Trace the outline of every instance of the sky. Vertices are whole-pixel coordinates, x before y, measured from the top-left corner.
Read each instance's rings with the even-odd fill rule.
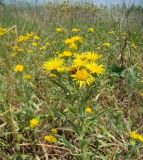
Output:
[[[124,2],[122,1],[126,1],[127,4],[134,4],[132,3],[137,4],[141,4],[142,1],[143,3],[143,0],[69,0],[72,2],[75,1],[73,2],[84,1],[88,2],[86,1],[92,2],[90,1],[94,2],[94,3],[99,5],[100,4],[108,5],[113,4],[121,4]],[[52,2],[56,2],[54,1],[58,2],[56,1],[60,2],[64,0],[37,0],[37,1],[41,3],[42,2],[51,1]],[[15,1],[20,2],[18,1],[23,2],[25,2],[23,1],[30,3],[32,3],[36,1],[36,0],[16,0]],[[3,0],[5,1],[3,2],[9,2],[7,3],[14,1],[15,0]]]

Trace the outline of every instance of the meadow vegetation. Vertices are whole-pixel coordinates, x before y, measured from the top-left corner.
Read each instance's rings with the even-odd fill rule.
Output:
[[[143,21],[142,16],[143,10],[141,6],[128,6],[101,7],[91,4],[70,4],[66,3],[58,4],[49,4],[32,6],[28,4],[22,5],[0,5],[0,159],[5,160],[46,160],[50,159],[57,160],[143,160],[143,155],[143,76]]]

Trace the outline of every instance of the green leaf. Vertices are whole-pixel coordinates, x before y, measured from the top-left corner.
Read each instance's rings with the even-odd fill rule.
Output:
[[[120,67],[115,64],[112,64],[109,69],[110,72],[112,73],[121,74],[125,69],[125,67]]]
[[[64,136],[60,137],[62,138],[62,140],[66,147],[68,147],[70,149],[74,149],[74,145],[72,145]]]
[[[111,109],[108,109],[104,110],[96,115],[92,118],[88,119],[88,121],[93,121],[94,120],[99,116],[105,112],[109,111]]]

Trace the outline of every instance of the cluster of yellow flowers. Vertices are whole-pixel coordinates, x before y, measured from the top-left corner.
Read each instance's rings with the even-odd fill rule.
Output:
[[[57,134],[57,129],[56,128],[52,128],[51,130],[51,134],[44,136],[44,139],[46,142],[53,143],[57,142],[57,137],[56,139],[55,134]],[[35,118],[31,119],[29,122],[29,126],[30,128],[35,129],[39,124],[39,120]]]
[[[77,33],[81,31],[81,29],[79,28],[72,28],[71,31],[73,33]],[[64,32],[63,28],[59,27],[57,29],[56,27],[56,32],[59,33],[60,33]],[[87,27],[87,32],[92,33],[94,33],[94,28],[90,28],[92,27],[88,28]]]
[[[54,143],[57,142],[57,138],[53,135],[46,135],[44,138],[44,140],[50,143]]]
[[[102,64],[98,64],[96,61],[102,57],[101,55],[95,52],[91,52],[89,51],[87,52],[77,53],[69,51],[65,51],[61,53],[60,53],[53,58],[51,58],[43,64],[42,68],[48,71],[50,76],[52,74],[62,73],[67,72],[68,72],[69,76],[73,78],[79,85],[80,87],[88,85],[90,85],[95,81],[95,77],[100,74],[103,74],[105,70],[104,66]]]
[[[44,139],[46,142],[53,143],[57,142],[57,138],[55,136],[57,133],[57,129],[56,128],[52,128],[51,130],[51,134],[45,136]]]
[[[79,36],[74,36],[74,37],[66,39],[65,39],[64,43],[68,45],[70,49],[73,49],[77,50],[78,48],[78,47],[76,43],[79,43],[83,42],[83,38]]]
[[[36,33],[32,32],[29,32],[31,33],[27,33],[24,35],[20,35],[17,40],[18,43],[21,43],[32,39],[35,40],[39,40],[41,38],[38,36],[34,34]]]
[[[17,64],[14,69],[15,73],[18,73],[23,72],[23,71],[25,68],[23,65],[19,64]],[[22,76],[24,77],[23,78],[26,80],[30,80],[32,77],[32,75],[30,74],[26,74]]]
[[[133,140],[137,140],[138,141],[143,142],[143,135],[139,134],[134,131],[133,130],[130,134],[130,136]]]
[[[38,35],[37,36],[35,32],[29,32],[31,33],[27,33],[23,35],[21,35],[18,37],[16,42],[15,45],[10,46],[10,52],[12,57],[14,57],[19,53],[25,53],[32,54],[37,52],[37,51],[41,52],[39,51],[45,51],[50,44],[50,43],[46,41],[44,42],[42,42],[40,37]]]

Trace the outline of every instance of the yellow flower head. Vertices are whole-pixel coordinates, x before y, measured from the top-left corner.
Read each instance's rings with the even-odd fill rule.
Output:
[[[41,49],[39,50],[46,50],[47,46],[43,46],[39,48]]]
[[[83,54],[84,56],[82,57],[90,61],[95,61],[103,56],[95,52],[84,52]]]
[[[59,55],[60,58],[68,57],[72,56],[72,52],[68,51],[65,51],[60,54]]]
[[[140,95],[141,96],[143,97],[143,92],[139,93]]]
[[[70,44],[75,42],[71,39],[69,38],[67,39],[65,39],[64,42],[66,44]]]
[[[37,47],[38,45],[38,43],[36,42],[32,42],[32,46]]]
[[[89,107],[87,106],[85,110],[86,113],[92,113],[92,111],[91,107]]]
[[[108,32],[108,34],[115,34],[113,33],[115,32],[112,31]]]
[[[91,62],[89,64],[88,62],[85,66],[91,73],[102,74],[105,72],[105,69],[103,65],[101,64],[99,65],[95,63]]]
[[[51,135],[46,135],[44,138],[45,141],[50,143],[54,143],[57,142],[57,138],[55,136]]]
[[[13,53],[14,52],[23,52],[24,50],[18,46],[12,46]]]
[[[83,42],[83,38],[79,36],[74,36],[74,37],[66,39],[65,39],[64,43],[67,44],[72,44],[76,42]]]
[[[137,44],[136,46],[133,42],[131,45],[132,48],[137,49]]]
[[[140,135],[138,135],[138,140],[141,142],[143,142],[143,135],[138,134]]]
[[[7,31],[7,29],[5,28],[1,28],[0,26],[0,36],[4,35]]]
[[[49,74],[49,77],[54,78],[58,76],[55,74],[51,74],[53,73]]]
[[[75,73],[76,74],[71,76],[73,77],[76,82],[77,80],[77,82],[80,86],[80,87],[88,85],[91,85],[93,83],[94,79],[95,78],[91,76],[85,69],[80,69],[82,70],[79,70]]]
[[[134,131],[133,130],[130,134],[130,136],[133,140],[137,140],[141,142],[143,142],[143,135],[139,134]]]
[[[88,32],[93,33],[94,33],[94,29],[92,28],[88,28]]]
[[[137,145],[135,144],[137,143],[133,140],[129,143],[133,146]]]
[[[52,128],[51,131],[52,134],[57,134],[57,129],[56,128]]]
[[[64,63],[64,60],[59,58],[53,58],[55,59],[51,59],[47,61],[43,64],[42,68],[48,71],[55,71],[53,70],[62,71],[64,69],[64,65],[63,67]]]
[[[71,43],[69,46],[70,50],[71,49],[77,50],[78,48],[78,47],[75,43]]]
[[[17,65],[16,65],[14,70],[16,71],[14,72],[22,72],[24,68],[24,66],[19,64]]]
[[[27,35],[20,35],[17,40],[18,43],[20,43],[28,41],[31,37]]]
[[[110,43],[106,42],[107,43],[103,43],[102,46],[106,47],[110,47],[112,45]]]
[[[34,128],[38,126],[39,122],[39,120],[34,118],[35,119],[31,119],[30,121],[30,125],[29,123],[30,128]]]
[[[79,36],[75,36],[70,39],[74,42],[83,42],[83,38]]]
[[[33,52],[32,48],[31,50],[30,48],[27,52],[28,54],[32,54]]]
[[[26,33],[25,37],[30,38],[31,38],[36,34],[33,32],[29,32],[31,33]]]
[[[32,38],[35,40],[39,40],[40,38],[40,37],[36,35]]]
[[[138,135],[135,131],[133,131],[130,133],[130,137],[133,139],[137,139]]]
[[[72,32],[79,32],[81,30],[77,28],[72,28]]]
[[[60,33],[64,31],[63,30],[62,28],[56,28],[56,32]]]
[[[27,74],[23,76],[24,79],[29,80],[33,77],[29,74]]]
[[[77,58],[73,60],[73,62],[72,67],[75,68],[79,69],[79,68],[84,66],[86,63],[86,61],[79,58]]]

